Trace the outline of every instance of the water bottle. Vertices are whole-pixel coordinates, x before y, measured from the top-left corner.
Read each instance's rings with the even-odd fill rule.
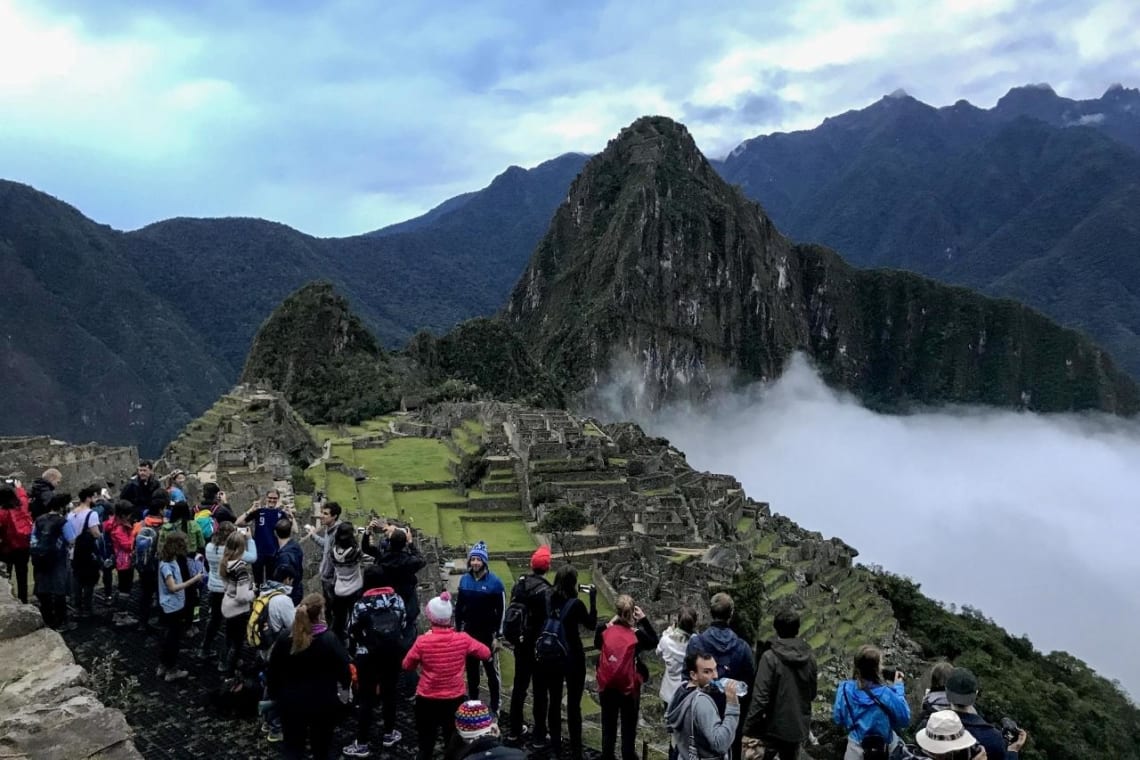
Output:
[[[748,687],[746,683],[742,681],[737,681],[737,697],[744,697],[748,692]],[[711,682],[723,693],[728,682],[735,679],[720,678]]]

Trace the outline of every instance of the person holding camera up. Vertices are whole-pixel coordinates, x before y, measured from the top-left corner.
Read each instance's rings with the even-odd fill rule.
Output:
[[[958,716],[963,726],[986,751],[986,760],[1015,760],[1028,738],[1027,732],[1020,728],[1011,720],[1007,718],[1003,720],[1001,729],[989,724],[976,710],[976,703],[979,691],[979,685],[976,676],[967,668],[954,668],[946,681],[946,696],[951,708]]]
[[[392,587],[404,602],[406,612],[405,629],[405,643],[408,647],[414,637],[420,609],[417,593],[417,573],[426,566],[426,561],[415,544],[411,529],[400,527],[381,518],[373,518],[369,524],[369,529],[362,538],[362,552],[375,558],[375,566],[381,569],[386,584]],[[371,545],[371,535],[384,536],[379,546]]]
[[[906,728],[910,721],[910,711],[905,697],[904,674],[896,670],[881,670],[881,651],[873,645],[863,645],[854,656],[854,670],[852,679],[842,682],[837,690],[833,707],[833,722],[848,733],[848,745],[844,756],[845,760],[886,760],[900,738],[893,732]]]
[[[238,517],[235,524],[239,528],[246,527],[248,523],[253,522],[252,534],[258,551],[258,559],[252,566],[255,582],[259,586],[265,582],[268,569],[271,565],[279,547],[278,541],[274,530],[278,521],[291,516],[290,512],[282,507],[280,493],[276,488],[267,491],[263,499],[256,499],[248,510]]]
[[[658,636],[645,614],[629,595],[622,594],[615,602],[616,614],[609,622],[597,629],[594,642],[599,651],[596,673],[601,710],[603,760],[614,760],[619,721],[622,739],[621,760],[636,760],[636,733],[639,714],[641,686],[648,678],[648,671],[639,658],[640,652],[653,650],[657,646]]]

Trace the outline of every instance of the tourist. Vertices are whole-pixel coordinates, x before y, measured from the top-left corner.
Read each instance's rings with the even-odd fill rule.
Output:
[[[342,709],[338,691],[349,688],[351,682],[350,659],[340,641],[329,631],[324,618],[324,600],[322,595],[314,593],[305,596],[296,610],[291,635],[278,640],[271,650],[267,674],[267,695],[279,711],[283,733],[285,757],[298,759],[304,757],[307,743],[314,758],[325,760],[329,757],[339,713]]]
[[[226,651],[218,669],[230,676],[234,673],[246,639],[246,628],[253,600],[256,593],[251,564],[246,559],[250,553],[256,554],[256,546],[243,530],[237,529],[227,538],[219,570],[219,575],[224,585],[220,609],[225,622],[225,633]]]
[[[478,758],[482,760],[525,760],[527,755],[521,750],[503,746],[499,739],[499,729],[494,712],[483,702],[476,700],[469,700],[461,704],[455,714],[455,732],[457,736],[445,757],[449,760],[463,760],[467,758]]]
[[[764,760],[796,760],[800,745],[810,736],[811,706],[817,694],[817,666],[810,646],[799,637],[800,616],[788,608],[777,613],[774,619],[775,636],[767,642],[767,648],[760,657],[749,714],[747,718],[744,733],[762,739],[765,749]]]
[[[975,709],[979,690],[979,683],[973,672],[965,668],[955,667],[946,679],[946,696],[953,710],[958,716],[962,724],[985,749],[987,760],[1014,760],[1028,738],[1027,731],[1019,730],[1019,738],[1007,746],[1001,730],[987,722]]]
[[[295,581],[292,587],[291,598],[295,606],[299,604],[303,596],[303,580],[304,557],[302,548],[293,535],[294,520],[289,517],[284,517],[277,522],[273,530],[277,543],[277,550],[270,565],[272,569],[271,575],[275,578],[280,568],[287,567]]]
[[[933,713],[952,709],[946,694],[946,682],[954,668],[953,664],[947,661],[940,661],[933,666],[930,673],[930,687],[926,690],[921,707],[921,715],[919,719],[918,728],[924,726]]]
[[[407,649],[405,643],[406,610],[403,599],[386,581],[382,569],[372,565],[364,575],[364,592],[350,612],[347,628],[350,654],[354,657],[358,684],[356,700],[357,720],[355,741],[341,750],[346,757],[369,757],[375,703],[378,696],[382,704],[383,730],[380,743],[387,749],[401,742],[401,732],[395,728],[398,699],[398,684],[403,658]]]
[[[340,505],[333,500],[322,505],[319,514],[319,527],[315,528],[310,525],[306,525],[306,537],[312,540],[322,548],[322,554],[319,566],[319,574],[326,603],[326,609],[330,611],[335,598],[334,589],[336,578],[336,572],[332,557],[333,542],[332,538],[340,521],[342,510]]]
[[[415,632],[415,624],[419,615],[419,603],[417,595],[418,572],[425,567],[426,561],[415,544],[411,529],[374,519],[362,539],[362,551],[374,557],[377,566],[383,569],[386,584],[392,586],[403,599],[407,615],[406,636],[409,646]],[[382,530],[385,534],[385,546],[373,547],[370,543],[370,533]]]
[[[417,638],[403,659],[402,666],[405,670],[419,670],[420,677],[416,690],[415,717],[418,745],[418,760],[432,760],[437,736],[442,732],[445,748],[448,744],[455,730],[455,712],[464,700],[466,691],[464,676],[468,655],[488,660],[491,656],[491,649],[466,633],[456,631],[453,626],[453,608],[447,591],[429,601],[424,610],[431,629]]]
[[[248,643],[256,645],[259,657],[267,663],[272,646],[291,631],[295,618],[295,606],[290,595],[295,584],[292,567],[286,564],[278,567],[274,576],[261,587],[251,612],[251,617],[247,630]],[[266,690],[262,715],[265,721],[267,740],[272,743],[283,741],[283,733],[279,711],[269,698]]]
[[[289,516],[289,512],[280,507],[280,493],[276,488],[268,490],[263,499],[255,500],[251,508],[237,518],[235,525],[241,528],[252,522],[253,526],[252,533],[257,546],[258,558],[253,567],[255,581],[259,585],[264,582],[267,569],[271,564],[279,545],[274,530],[278,521]]]
[[[156,493],[161,492],[167,497],[165,502],[170,503],[169,495],[164,490],[153,472],[153,463],[149,460],[141,460],[138,464],[136,475],[131,478],[121,491],[120,498],[131,502],[135,509],[134,518],[136,522],[142,520],[147,511],[153,509],[153,504]]]
[[[227,496],[216,483],[203,483],[202,492],[202,499],[198,511],[207,510],[218,524],[228,521],[232,523],[236,522],[237,516],[229,506]]]
[[[48,505],[62,482],[62,476],[59,470],[55,468],[48,468],[42,473],[41,477],[34,480],[28,493],[29,501],[28,505],[31,518],[35,520],[48,511]]]
[[[184,471],[175,468],[164,480],[164,488],[169,493],[171,504],[176,504],[187,500],[184,489],[187,479]]]
[[[730,755],[740,719],[741,709],[737,692],[738,682],[733,679],[726,680],[724,689],[725,705],[723,718],[717,703],[709,693],[719,676],[718,664],[712,655],[698,650],[689,650],[686,655],[683,667],[689,677],[675,692],[666,712],[666,726],[670,733],[672,746],[677,749],[677,756],[688,759],[707,758],[727,759]]]
[[[521,578],[514,585],[511,595],[511,605],[521,605],[526,612],[525,625],[520,641],[514,644],[514,675],[510,707],[510,729],[507,741],[511,743],[523,742],[527,734],[523,713],[527,692],[533,680],[533,712],[537,733],[546,736],[547,706],[547,688],[535,666],[535,644],[544,624],[552,587],[545,576],[551,566],[551,551],[549,545],[542,545],[533,553],[530,561],[531,573]]]
[[[177,558],[185,555],[187,548],[187,535],[176,530],[168,535],[162,547],[158,571],[160,579],[158,591],[161,620],[165,630],[160,651],[160,663],[155,674],[169,682],[185,678],[189,672],[177,669],[177,658],[187,619],[184,611],[186,589],[196,588],[205,576],[204,572],[184,579]]]
[[[17,598],[24,603],[28,603],[28,579],[29,547],[33,526],[33,521],[27,505],[26,494],[22,500],[20,494],[23,490],[18,480],[11,485],[0,485],[0,563],[6,564],[9,576],[15,578]]]
[[[165,511],[169,504],[169,495],[163,490],[159,489],[154,494],[149,507],[143,510],[144,517],[140,520],[136,519],[132,529],[134,546],[133,550],[135,570],[138,579],[139,595],[139,627],[146,632],[155,631],[150,625],[150,614],[157,597],[158,587],[158,563],[159,559],[158,544],[162,527],[165,522]],[[139,515],[139,506],[132,502],[132,517]]]
[[[68,548],[75,540],[74,529],[65,516],[71,502],[70,493],[55,493],[47,503],[43,514],[35,520],[29,550],[36,596],[39,600],[41,613],[45,626],[64,632],[76,629],[75,622],[68,622],[67,603],[71,576]]]
[[[78,492],[78,502],[67,517],[72,532],[75,536],[71,562],[72,578],[72,597],[77,620],[85,619],[93,616],[93,602],[94,590],[99,580],[102,568],[102,557],[99,545],[101,541],[101,528],[98,514],[91,508],[99,489],[93,486],[86,486]]]
[[[585,687],[586,659],[581,639],[581,628],[594,633],[597,626],[596,586],[588,586],[589,608],[578,597],[579,588],[577,570],[569,565],[563,565],[556,573],[547,617],[557,617],[564,635],[565,655],[561,662],[546,660],[536,651],[536,670],[541,671],[540,679],[546,684],[547,728],[549,737],[539,734],[537,724],[533,745],[537,750],[550,746],[556,755],[560,751],[562,742],[561,707],[565,688],[567,704],[566,714],[572,759],[582,760],[582,725],[581,702]]]
[[[477,541],[468,554],[468,571],[460,579],[455,609],[456,629],[467,633],[491,649],[491,659],[469,657],[466,665],[467,691],[468,699],[479,700],[481,669],[486,671],[489,695],[488,703],[497,716],[500,706],[500,673],[498,656],[502,622],[506,605],[506,591],[503,582],[489,568],[489,552],[485,542]]]
[[[928,758],[936,760],[986,760],[986,749],[977,743],[974,736],[965,729],[958,714],[949,710],[940,710],[930,714],[927,726],[916,733],[916,742]]]
[[[104,564],[103,579],[105,598],[107,604],[118,608],[130,594],[134,576],[132,552],[133,548],[131,517],[133,513],[133,505],[123,500],[117,500],[102,523],[105,546],[111,557],[111,565]],[[113,579],[117,579],[118,592],[112,596]]]
[[[207,588],[209,615],[201,645],[200,655],[204,660],[213,654],[213,642],[221,628],[224,619],[221,612],[221,606],[224,595],[225,587],[220,572],[227,541],[236,530],[233,522],[224,521],[219,523],[213,533],[204,553],[208,572],[207,581]],[[242,557],[249,563],[256,559],[256,549],[251,540],[247,542],[247,551]],[[224,669],[225,656],[219,660],[219,668]]]
[[[905,697],[904,674],[897,670],[890,685],[881,681],[881,653],[875,646],[863,645],[854,656],[854,670],[852,679],[842,682],[836,692],[832,721],[849,735],[844,760],[862,760],[865,750],[873,748],[883,751],[891,751],[899,741],[895,731],[904,729],[910,722],[910,711]]]
[[[729,678],[748,684],[753,683],[755,678],[754,655],[751,647],[732,630],[731,623],[734,612],[734,601],[730,595],[722,592],[714,595],[710,601],[710,626],[690,639],[686,649],[686,654],[696,651],[703,651],[712,655],[718,664],[719,678]],[[732,760],[740,760],[742,754],[743,720],[737,723],[737,735],[732,748]],[[739,697],[742,715],[749,715],[752,694]]]
[[[362,553],[357,543],[356,533],[352,523],[342,522],[337,525],[333,538],[332,556],[335,574],[333,591],[334,595],[334,604],[330,624],[338,638],[345,642],[348,616],[360,595],[363,583],[362,570]]]
[[[620,721],[622,760],[637,760],[636,736],[640,705],[641,686],[648,678],[648,672],[637,656],[644,651],[651,651],[658,645],[658,637],[646,615],[629,595],[620,595],[615,602],[616,614],[609,622],[598,628],[594,642],[599,651],[596,675],[601,712],[603,760],[614,760],[618,729]]]
[[[200,525],[192,516],[190,506],[184,499],[171,505],[169,518],[159,531],[159,550],[160,554],[166,536],[175,531],[183,532],[187,536],[188,546],[187,552],[179,557],[178,561],[184,577],[195,574],[206,568],[201,559],[207,543]],[[201,602],[201,594],[198,588],[188,590],[186,601],[185,612],[188,626],[194,634],[193,627],[198,621],[199,609]]]
[[[663,660],[665,667],[660,686],[659,693],[666,709],[671,702],[673,695],[682,682],[688,679],[688,675],[684,672],[684,662],[688,642],[696,631],[697,613],[693,608],[686,605],[680,608],[675,623],[667,628],[660,637],[656,652]]]

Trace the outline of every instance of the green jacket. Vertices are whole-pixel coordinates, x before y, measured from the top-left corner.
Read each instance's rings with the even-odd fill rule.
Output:
[[[192,517],[185,525],[185,532],[188,537],[188,556],[203,552],[207,543],[201,528]],[[176,523],[166,522],[160,528],[157,548],[160,553],[166,537],[176,530],[181,530],[183,526]]]

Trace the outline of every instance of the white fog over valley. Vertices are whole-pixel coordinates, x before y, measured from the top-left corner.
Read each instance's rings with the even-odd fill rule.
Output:
[[[647,432],[667,437],[699,469],[732,474],[742,482],[747,494],[810,529],[841,538],[860,550],[860,560],[915,578],[927,595],[944,602],[977,607],[1013,634],[1027,633],[1039,651],[1065,649],[1124,686],[1135,698],[1140,694],[1140,655],[1135,640],[1140,627],[1140,520],[1135,512],[1140,491],[1140,423],[1097,415],[1040,415],[972,408],[949,408],[902,416],[879,415],[826,387],[804,359],[796,358],[778,382],[723,397],[712,409],[670,408],[639,420]]]

